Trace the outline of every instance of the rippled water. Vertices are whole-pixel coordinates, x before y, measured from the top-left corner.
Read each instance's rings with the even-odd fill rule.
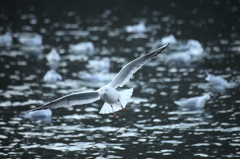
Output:
[[[238,13],[240,1],[203,1],[199,0],[191,3],[187,1],[179,1],[149,3],[145,2],[111,1],[102,2],[98,1],[76,2],[41,1],[37,2],[15,1],[15,5],[10,3],[0,6],[1,34],[11,30],[13,37],[12,47],[1,47],[0,54],[0,123],[1,127],[0,140],[0,158],[132,158],[225,158],[240,158],[240,134],[240,92],[239,88],[240,78],[240,43],[238,30],[240,22]],[[86,105],[54,110],[52,116],[43,120],[24,119],[20,114],[66,94],[78,91],[93,90],[107,83],[103,81],[93,83],[81,80],[78,76],[79,71],[91,72],[86,66],[89,59],[101,59],[107,56],[111,57],[112,62],[109,76],[109,80],[120,70],[123,65],[137,57],[161,46],[161,38],[173,34],[181,45],[192,39],[197,40],[202,44],[204,51],[202,57],[196,59],[189,65],[170,63],[166,61],[166,56],[174,52],[178,46],[170,44],[167,50],[137,72],[124,88],[134,87],[133,95],[124,112],[117,112],[119,118],[114,118],[112,114],[104,115],[98,113],[104,101],[99,101]],[[44,82],[43,77],[50,68],[45,57],[53,47],[61,54],[61,61],[57,69],[58,73],[62,75],[63,80],[53,84]],[[202,109],[193,110],[185,108],[180,108],[172,102],[177,99],[202,95],[210,92],[211,98]],[[20,34],[27,32],[37,33],[43,36],[43,45],[35,46],[26,46],[19,43],[18,38]],[[231,87],[226,89],[213,88],[205,80],[206,70],[216,75],[220,75],[230,83]],[[68,45],[89,41],[95,45],[95,55],[71,53]],[[126,33],[124,27],[137,24],[144,20],[148,31],[141,33]]]

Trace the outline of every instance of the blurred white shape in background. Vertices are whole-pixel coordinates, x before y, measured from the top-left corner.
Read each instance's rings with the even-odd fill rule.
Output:
[[[104,72],[108,73],[110,68],[110,65],[111,61],[109,57],[105,57],[101,60],[89,60],[88,63],[87,67],[95,69],[97,71]]]
[[[162,45],[163,44],[167,44],[168,43],[173,44],[177,43],[177,41],[175,37],[173,37],[175,36],[171,34],[171,35],[163,37],[161,40]]]
[[[52,69],[50,70],[45,74],[43,79],[44,79],[45,82],[50,83],[54,83],[58,80],[62,80],[62,76],[55,71],[57,70]]]
[[[61,59],[60,55],[59,54],[56,50],[57,49],[52,49],[48,54],[46,57],[49,63],[58,63]]]
[[[51,123],[52,111],[49,109],[43,109],[45,110],[32,111],[27,113],[23,115],[19,115],[22,117],[27,119],[40,120],[44,122],[45,123]]]
[[[189,53],[185,52],[180,52],[176,53],[173,53],[169,55],[166,56],[168,62],[169,60],[169,62],[173,61],[177,63],[183,64],[187,66],[189,66],[191,63],[191,55]]]
[[[11,46],[12,44],[12,36],[11,32],[7,32],[4,34],[0,35],[0,46]]]
[[[191,39],[189,40],[188,41],[186,45],[186,47],[188,51],[187,52],[192,55],[194,56],[198,56],[201,55],[202,51],[203,53],[203,48],[200,42],[196,40]]]
[[[79,53],[88,54],[86,53],[92,54],[94,51],[94,44],[91,42],[80,42],[82,43],[74,44],[70,44],[69,49],[70,47],[70,51],[75,53]]]
[[[42,43],[42,36],[40,34],[34,33],[21,33],[19,37],[18,38],[19,42],[24,45],[30,46],[34,46],[41,45]]]
[[[146,32],[147,28],[146,30],[145,22],[141,21],[142,22],[138,22],[140,23],[135,25],[130,26],[126,26],[125,28],[126,32],[131,33],[141,33]]]

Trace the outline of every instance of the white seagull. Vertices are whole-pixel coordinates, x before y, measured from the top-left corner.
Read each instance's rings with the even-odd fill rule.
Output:
[[[105,101],[105,102],[101,109],[99,113],[104,114],[113,113],[114,117],[116,118],[117,116],[115,112],[122,109],[124,112],[124,109],[133,92],[133,88],[128,89],[123,91],[119,91],[115,89],[119,86],[122,87],[130,78],[131,76],[145,64],[150,61],[165,49],[169,44],[166,44],[156,50],[138,58],[132,61],[123,67],[120,71],[109,84],[106,85],[97,90],[93,91],[79,92],[70,94],[57,99],[50,102],[44,105],[34,109],[33,111],[37,110],[48,109],[54,109],[62,107],[67,107],[91,103],[100,99],[100,98]]]
[[[207,77],[204,79],[210,82],[209,83],[215,86],[228,87],[229,85],[227,81],[221,77],[220,76],[216,76],[212,74],[211,74],[206,71],[205,74],[206,72]]]
[[[203,108],[205,105],[206,101],[210,99],[210,95],[208,94],[204,94],[206,95],[200,96],[189,98],[188,99],[186,98],[181,99],[178,101],[174,101],[174,103],[178,105],[183,107],[194,108]]]

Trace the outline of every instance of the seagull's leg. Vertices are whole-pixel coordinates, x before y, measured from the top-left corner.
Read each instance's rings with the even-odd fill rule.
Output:
[[[117,116],[113,109],[113,106],[110,104],[111,107],[113,112],[114,117],[116,118]]]
[[[121,103],[119,99],[118,100],[118,101],[120,104],[122,108],[122,111],[126,111],[125,110]]]

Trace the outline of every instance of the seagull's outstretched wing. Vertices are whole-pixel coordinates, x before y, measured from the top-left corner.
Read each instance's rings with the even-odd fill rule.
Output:
[[[73,93],[62,97],[55,100],[37,108],[33,109],[33,111],[45,109],[54,109],[62,107],[70,107],[72,106],[86,104],[91,103],[99,99],[100,99],[100,97],[97,91],[89,91],[87,92]]]
[[[131,76],[145,64],[151,60],[151,59],[155,57],[165,49],[169,44],[167,44],[163,46],[154,51],[149,53],[134,60],[129,63],[123,67],[120,71],[115,77],[109,85],[115,88],[119,86],[121,87],[129,80]]]

